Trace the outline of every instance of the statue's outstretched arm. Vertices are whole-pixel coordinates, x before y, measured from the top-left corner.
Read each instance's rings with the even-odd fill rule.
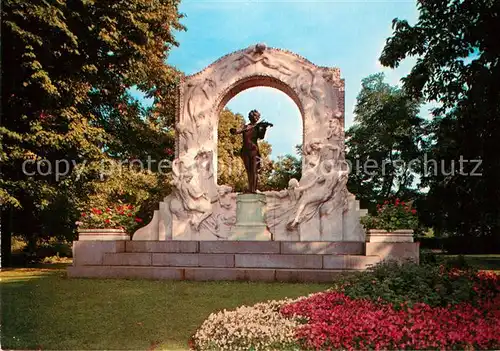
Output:
[[[237,134],[241,134],[247,130],[251,128],[253,128],[253,126],[248,126],[246,125],[239,129],[234,128],[230,128],[230,133],[233,135]]]

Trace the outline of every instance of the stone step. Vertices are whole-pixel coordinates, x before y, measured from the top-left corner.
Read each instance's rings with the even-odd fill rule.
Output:
[[[234,254],[210,253],[212,254],[194,253],[165,253],[143,252],[121,252],[117,253],[104,253],[102,265],[107,266],[149,266],[172,267],[196,267],[219,268],[250,268],[295,269],[365,269],[381,261],[379,256],[343,255],[299,254],[244,254],[238,253]]]
[[[195,267],[163,267],[141,266],[70,266],[68,269],[68,276],[74,278],[134,278],[141,279],[174,280],[213,281],[266,281],[270,282],[274,281],[287,282],[331,282],[338,278],[345,272],[353,272],[358,270],[310,269],[282,269],[260,268],[217,268]]]
[[[248,253],[271,254],[319,254],[342,255],[360,255],[364,254],[365,246],[365,242],[299,242],[277,241],[125,241],[125,252],[136,253],[141,252],[164,253],[237,253],[244,254]]]

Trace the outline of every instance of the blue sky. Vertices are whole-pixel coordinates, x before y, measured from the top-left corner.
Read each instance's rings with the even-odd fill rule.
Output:
[[[361,85],[361,80],[371,74],[385,71],[388,83],[397,84],[400,78],[408,73],[415,61],[408,59],[396,70],[381,68],[378,59],[386,40],[391,34],[392,20],[396,17],[415,23],[418,14],[415,1],[287,1],[237,0],[231,1],[183,0],[179,10],[187,16],[182,21],[188,31],[175,34],[180,46],[172,49],[167,62],[187,74],[197,73],[221,56],[263,41],[269,46],[286,49],[303,56],[317,65],[339,67],[346,82],[346,127],[353,123],[353,110]],[[270,88],[253,88],[238,94],[226,105],[232,110],[246,116],[251,109],[259,109],[266,120],[272,121],[275,125],[266,138],[273,147],[273,157],[294,152],[294,145],[300,143],[302,134],[301,119],[297,106],[283,93]]]

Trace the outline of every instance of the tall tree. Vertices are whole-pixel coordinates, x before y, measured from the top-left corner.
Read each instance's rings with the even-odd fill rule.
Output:
[[[417,62],[408,76],[404,78],[404,89],[415,97],[435,102],[440,106],[433,111],[434,119],[432,125],[433,143],[428,156],[437,162],[429,168],[424,180],[430,189],[424,204],[423,219],[438,232],[466,236],[486,236],[494,240],[494,245],[500,248],[500,158],[498,154],[498,142],[500,136],[500,42],[497,35],[500,31],[500,2],[492,0],[460,1],[418,1],[419,17],[415,25],[410,25],[406,20],[394,19],[393,24],[393,34],[387,41],[380,59],[383,66],[396,67],[408,56],[417,56]]]
[[[391,197],[414,198],[418,190],[416,183],[421,164],[419,161],[422,156],[422,148],[424,141],[424,120],[418,116],[420,103],[405,94],[400,88],[387,84],[384,80],[384,73],[378,73],[370,76],[362,80],[362,88],[357,98],[357,103],[355,107],[355,124],[346,132],[347,159],[352,166],[348,184],[349,190],[357,196],[365,208],[374,209],[376,203]]]
[[[169,96],[162,100],[163,92],[169,91],[177,78],[176,71],[164,63],[169,49],[176,44],[172,30],[182,30],[177,0],[73,1],[40,1],[5,0],[2,4],[2,118],[0,152],[1,161],[0,196],[2,211],[2,258],[5,265],[10,247],[8,233],[23,234],[33,240],[40,236],[72,231],[77,209],[77,202],[87,195],[99,172],[101,160],[110,156],[115,156],[119,145],[124,148],[144,147],[139,144],[141,131],[152,131],[159,123],[152,118],[145,123],[138,106],[128,95],[127,90],[134,85],[154,98],[158,106],[168,106]],[[69,161],[69,174],[59,179],[53,171],[57,160]],[[48,160],[37,172],[36,163],[22,169],[26,162]],[[130,127],[126,137],[119,134]],[[132,142],[126,139],[136,132]],[[127,154],[122,148],[120,153]]]

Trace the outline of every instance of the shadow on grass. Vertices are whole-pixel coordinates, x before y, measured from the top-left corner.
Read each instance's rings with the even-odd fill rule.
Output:
[[[296,297],[327,289],[330,285],[320,284],[297,284],[230,282],[193,282],[102,279],[67,279],[64,269],[37,269],[31,268],[1,272],[2,306],[2,347],[12,349],[65,349],[69,350],[100,349],[144,350],[149,349],[186,349],[189,338],[210,313],[224,309],[232,309],[243,304],[249,305],[257,302],[288,297]]]

